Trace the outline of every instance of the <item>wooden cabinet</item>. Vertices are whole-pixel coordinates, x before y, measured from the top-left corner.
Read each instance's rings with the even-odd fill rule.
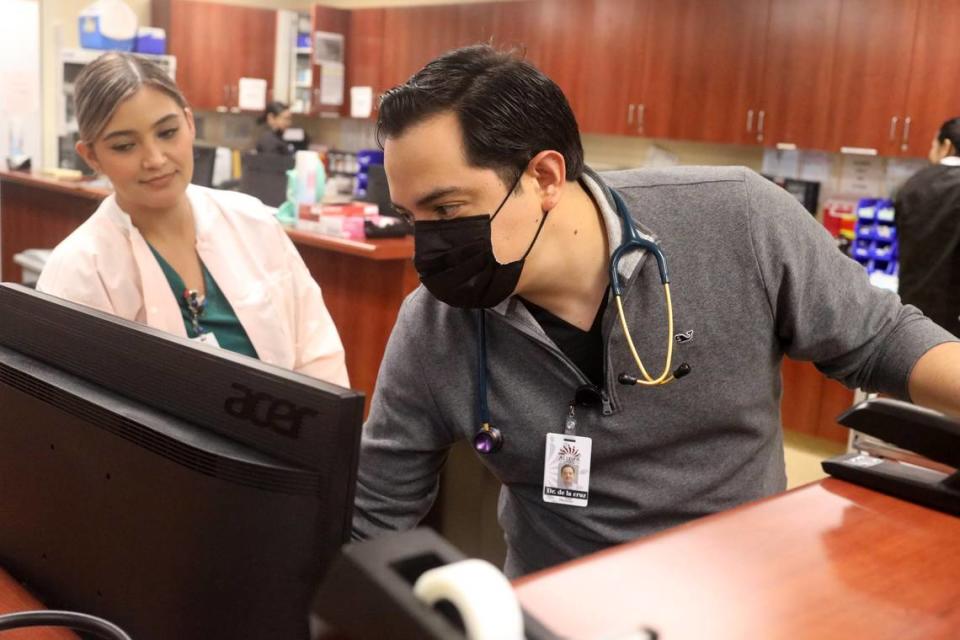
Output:
[[[899,154],[901,141],[911,124],[905,118],[904,112],[918,10],[919,0],[843,0],[833,63],[835,70],[830,103],[820,106],[831,113],[831,151],[837,151],[844,147],[872,149],[882,155]],[[950,46],[948,40],[941,46]]]
[[[755,133],[755,142],[775,147],[779,143],[793,144],[800,148],[828,148],[832,96],[833,62],[842,0],[771,0],[764,59],[764,79],[759,108],[758,118],[762,115],[763,125]]]
[[[650,15],[651,27],[647,32],[642,90],[646,136],[697,140],[707,142],[752,142],[752,136],[759,124],[757,103],[763,66],[763,48],[770,0],[672,0],[668,2],[652,2]]]
[[[187,0],[173,0],[169,6],[169,52],[177,57],[177,82],[192,107],[203,110],[224,110],[237,108],[239,78],[243,77],[264,78],[272,87],[276,42],[276,16],[273,10],[219,4]]]
[[[956,43],[956,37],[960,30],[960,4],[953,0],[921,0],[918,18],[904,117],[910,119],[910,129],[900,133],[901,153],[918,157],[927,157],[931,142],[944,121],[960,115],[960,84],[957,80],[957,72],[960,68],[960,48]]]
[[[374,95],[372,116],[378,107],[379,97],[387,88],[383,83],[381,70],[384,48],[384,10],[379,8],[354,10],[350,12],[346,44],[346,73],[347,87],[358,86],[371,86]],[[349,95],[347,95],[347,104],[343,115],[349,115]]]
[[[591,38],[580,59],[582,81],[576,103],[576,113],[581,131],[585,133],[640,135],[644,134],[645,112],[645,99],[642,88],[645,46],[651,5],[650,0],[591,0],[589,22]]]
[[[385,87],[391,87],[403,83],[415,72],[436,56],[456,46],[458,41],[459,8],[455,5],[438,5],[395,8],[384,9],[383,50],[381,73],[381,81]]]

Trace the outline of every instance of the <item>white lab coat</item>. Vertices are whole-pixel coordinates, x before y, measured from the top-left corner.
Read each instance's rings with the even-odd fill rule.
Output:
[[[346,387],[349,385],[342,343],[316,284],[286,232],[259,200],[239,193],[209,189],[191,184],[186,191],[195,217],[198,255],[232,306],[261,360]],[[179,307],[162,270],[143,237],[110,194],[92,216],[54,249],[37,283],[38,290],[183,337],[187,335]]]

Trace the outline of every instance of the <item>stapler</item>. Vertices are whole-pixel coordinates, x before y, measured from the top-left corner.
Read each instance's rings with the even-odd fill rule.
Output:
[[[931,468],[873,453],[857,451],[824,461],[822,465],[824,471],[832,476],[960,517],[960,437],[960,422],[941,413],[904,402],[890,399],[870,399],[851,408],[837,419],[840,424],[877,438],[937,463]]]

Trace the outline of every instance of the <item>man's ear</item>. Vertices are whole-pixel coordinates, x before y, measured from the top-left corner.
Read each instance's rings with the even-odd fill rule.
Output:
[[[565,160],[562,154],[553,150],[546,150],[539,153],[528,163],[527,170],[537,182],[538,192],[541,202],[541,210],[550,211],[558,204],[566,182],[566,171]]]
[[[102,173],[101,169],[92,146],[82,141],[78,141],[75,146],[75,149],[77,153],[91,169],[98,173]]]

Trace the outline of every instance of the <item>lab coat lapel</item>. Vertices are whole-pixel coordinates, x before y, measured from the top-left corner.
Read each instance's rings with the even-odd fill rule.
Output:
[[[143,237],[133,224],[128,214],[121,209],[114,200],[109,210],[110,216],[130,246],[139,276],[145,324],[172,334],[183,337],[187,336],[185,327],[178,303],[160,266]]]
[[[237,317],[261,360],[280,364],[291,369],[294,363],[288,349],[284,348],[286,332],[285,324],[277,314],[277,306],[268,302],[273,295],[267,285],[269,281],[261,274],[256,261],[259,247],[248,247],[242,240],[243,234],[233,228],[230,217],[223,214],[214,200],[198,189],[188,188],[197,227],[197,251],[207,269],[231,305]]]

